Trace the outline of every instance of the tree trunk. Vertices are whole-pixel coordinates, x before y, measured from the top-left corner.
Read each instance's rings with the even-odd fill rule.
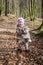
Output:
[[[15,16],[19,16],[19,0],[13,0],[15,1],[14,5],[15,3]]]
[[[42,2],[42,6],[41,13],[42,19],[42,23],[38,29],[39,31],[42,27],[43,25],[43,0],[41,0]]]
[[[42,1],[42,20],[43,18],[43,0]]]
[[[16,1],[12,0],[12,14],[14,14],[14,7],[15,9],[14,2]]]
[[[7,16],[8,12],[8,0],[5,0],[5,16]]]
[[[1,9],[0,11],[0,17],[1,15]]]
[[[0,0],[0,15],[1,17],[2,7],[2,0]]]
[[[40,26],[43,26],[43,0],[42,1],[42,25]]]

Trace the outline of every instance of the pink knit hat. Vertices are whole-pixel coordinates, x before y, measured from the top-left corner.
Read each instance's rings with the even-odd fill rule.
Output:
[[[20,16],[17,20],[18,24],[20,22],[24,23],[24,19],[21,17]]]

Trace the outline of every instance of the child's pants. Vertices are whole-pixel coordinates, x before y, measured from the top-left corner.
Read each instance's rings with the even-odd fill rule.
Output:
[[[21,46],[24,45],[26,50],[30,49],[28,47],[28,42],[29,44],[28,39],[25,39],[24,42],[20,43],[18,43],[18,49],[21,49]]]

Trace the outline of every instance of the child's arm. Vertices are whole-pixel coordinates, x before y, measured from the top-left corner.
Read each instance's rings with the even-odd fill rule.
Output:
[[[30,34],[30,31],[28,27],[29,38],[29,42],[32,42]]]
[[[29,38],[29,42],[32,42],[30,35],[30,31],[28,27],[26,29],[26,33],[27,33]]]

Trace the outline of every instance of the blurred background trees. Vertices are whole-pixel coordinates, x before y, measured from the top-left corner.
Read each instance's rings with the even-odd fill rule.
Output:
[[[0,15],[1,17],[2,6],[2,0],[0,0]]]
[[[5,14],[6,17],[7,15],[8,14],[12,14],[16,16],[23,16],[24,18],[29,17],[30,17],[31,20],[34,20],[36,17],[41,18],[42,10],[42,5],[41,7],[42,3],[42,0],[0,0],[0,16],[1,14]]]

